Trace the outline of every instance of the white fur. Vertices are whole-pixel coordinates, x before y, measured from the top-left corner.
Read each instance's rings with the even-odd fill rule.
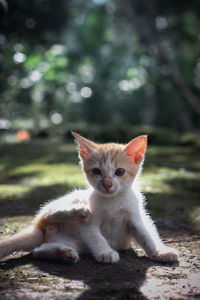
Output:
[[[70,228],[70,235],[68,230],[70,222],[60,223],[55,223],[57,229],[47,240],[50,245],[50,253],[52,246],[52,241],[57,248],[63,249],[63,244],[76,250],[79,254],[84,253],[91,252],[98,261],[113,263],[119,261],[119,256],[116,250],[123,250],[129,248],[133,238],[143,247],[146,252],[152,259],[164,261],[167,260],[177,260],[178,258],[175,250],[169,249],[165,247],[159,236],[157,231],[151,219],[145,211],[143,204],[143,198],[134,182],[127,190],[112,197],[103,196],[103,195],[91,188],[86,190],[77,190],[72,193],[50,203],[48,206],[51,206],[52,212],[59,211],[57,222],[61,221],[61,217],[69,210],[70,199],[78,198],[81,200],[87,198],[89,199],[89,207],[91,214],[90,219],[86,222],[82,224],[75,223]],[[159,258],[159,253],[165,253],[164,258]],[[172,253],[170,257],[166,258],[168,252]],[[50,220],[53,215],[49,215]]]

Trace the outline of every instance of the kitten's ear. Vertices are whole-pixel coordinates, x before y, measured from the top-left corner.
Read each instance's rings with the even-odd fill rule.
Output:
[[[145,136],[140,136],[134,139],[126,145],[124,151],[128,156],[131,160],[132,160],[137,164],[138,164],[143,160],[145,152],[147,145],[147,136],[143,135]]]
[[[75,138],[78,144],[79,148],[79,152],[80,156],[83,161],[86,160],[89,155],[92,154],[97,147],[97,145],[93,142],[89,140],[74,132],[72,132],[72,134]]]

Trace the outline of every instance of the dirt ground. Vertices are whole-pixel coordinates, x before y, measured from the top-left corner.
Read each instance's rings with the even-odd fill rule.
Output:
[[[3,260],[0,264],[0,300],[8,300],[48,299],[114,299],[200,299],[200,239],[197,233],[184,229],[179,228],[179,232],[174,234],[164,231],[161,232],[163,240],[169,245],[176,247],[180,252],[180,263],[163,264],[151,261],[146,257],[141,249],[137,249],[136,252],[132,249],[120,253],[120,261],[115,264],[102,264],[98,263],[90,256],[83,256],[77,264],[66,264],[59,262],[44,261],[33,259],[31,254],[15,254]]]

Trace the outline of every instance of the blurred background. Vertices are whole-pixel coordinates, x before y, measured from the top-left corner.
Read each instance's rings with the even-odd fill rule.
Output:
[[[150,143],[165,144],[193,145],[200,147],[199,135],[200,121],[200,2],[196,0],[141,1],[87,0],[60,1],[54,0],[0,0],[0,133],[1,139],[13,141],[13,137],[19,141],[40,137],[44,138],[56,136],[67,140],[72,129],[99,141],[126,141],[138,134],[149,134]]]
[[[0,238],[8,236],[28,226],[40,205],[48,200],[58,197],[75,188],[85,187],[86,183],[78,163],[77,151],[70,132],[72,130],[98,142],[127,142],[136,136],[142,134],[148,134],[149,145],[146,155],[143,174],[140,180],[141,189],[147,199],[147,207],[161,234],[162,238],[180,251],[182,259],[188,262],[180,267],[191,275],[194,270],[198,273],[198,263],[192,264],[193,259],[199,251],[200,207],[200,80],[200,0],[194,0],[16,0],[0,0]],[[78,290],[68,288],[69,280],[63,282],[70,270],[56,271],[59,275],[54,283],[51,277],[43,278],[42,272],[37,276],[38,269],[23,264],[13,269],[8,263],[1,279],[0,288],[7,287],[13,294],[15,289],[23,288],[22,296],[30,300],[30,292],[26,295],[27,287],[41,292],[45,286],[48,298],[55,295],[50,288],[59,290],[58,298],[61,297],[60,290],[61,286],[71,294]],[[153,268],[155,281],[149,281],[151,292],[156,280],[159,284],[159,295],[161,294],[159,278],[163,278],[166,289],[177,291],[177,299],[199,297],[199,289],[191,290],[192,282],[187,290],[183,270],[175,268],[164,275]],[[97,290],[100,297],[113,289],[108,286],[114,279],[108,277],[106,283],[94,276],[92,283],[99,282],[102,290]],[[131,276],[130,294],[125,290],[122,299],[128,297],[138,290],[138,284],[135,288],[132,284],[133,272]],[[120,265],[116,272],[127,278],[127,269],[125,274]],[[176,280],[184,291],[180,294],[179,290],[172,279]],[[97,299],[92,295],[88,294],[87,299]],[[26,285],[26,276],[32,280]],[[144,261],[145,268],[149,268],[148,262]],[[135,275],[141,276],[140,268]],[[176,299],[170,295],[165,298]],[[40,290],[36,282],[41,283]],[[170,285],[166,285],[167,277]]]

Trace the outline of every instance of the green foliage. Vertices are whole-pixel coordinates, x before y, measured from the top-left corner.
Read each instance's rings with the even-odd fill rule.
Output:
[[[95,9],[90,11],[88,14],[83,27],[82,37],[84,45],[86,48],[86,50],[90,52],[98,51],[98,48],[102,45],[103,41],[104,33],[104,27],[103,25],[105,21],[105,9],[102,7],[98,7]]]
[[[26,70],[31,70],[37,67],[38,67],[38,66],[43,60],[42,56],[38,54],[32,54],[34,55],[30,55],[26,60],[24,65],[26,66],[24,67],[28,69]]]
[[[127,128],[140,125],[153,127],[154,126],[173,129],[181,131],[199,129],[199,114],[193,105],[192,97],[197,99],[197,106],[200,107],[199,98],[200,81],[199,70],[199,33],[198,29],[200,24],[198,13],[200,7],[198,1],[169,1],[164,4],[159,1],[155,1],[150,4],[139,0],[122,3],[115,1],[71,1],[49,1],[21,1],[9,2],[10,12],[0,20],[1,67],[0,74],[0,89],[1,101],[0,118],[6,118],[12,121],[24,119],[32,119],[36,131],[40,130],[43,123],[56,125],[60,122],[65,128],[69,122],[77,123],[85,122],[103,127],[108,126],[112,123],[119,132],[122,124]],[[172,74],[172,68],[180,75],[178,89],[177,83]],[[162,59],[158,49],[164,49],[167,59]],[[52,116],[56,113],[60,115],[57,122]],[[165,138],[163,134],[161,140]]]

